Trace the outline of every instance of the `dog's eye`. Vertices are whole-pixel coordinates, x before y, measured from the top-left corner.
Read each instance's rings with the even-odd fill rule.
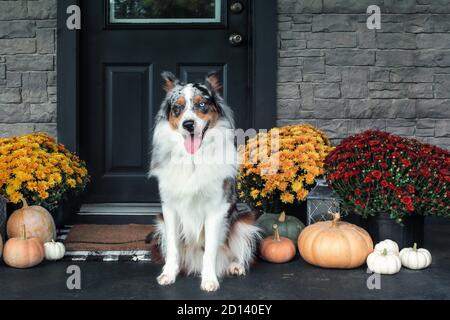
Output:
[[[172,112],[174,116],[179,116],[183,108],[184,107],[182,107],[178,105],[174,105],[172,108]]]
[[[198,109],[199,107],[200,111],[205,112],[207,112],[207,105],[203,102],[202,102],[198,104]]]

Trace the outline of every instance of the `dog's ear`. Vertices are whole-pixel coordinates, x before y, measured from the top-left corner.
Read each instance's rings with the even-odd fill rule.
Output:
[[[213,71],[208,74],[206,78],[206,84],[213,92],[218,93],[222,87],[222,85],[220,82],[217,71]]]
[[[163,89],[167,92],[170,92],[179,82],[179,81],[174,74],[168,71],[164,71],[161,75],[164,81]]]

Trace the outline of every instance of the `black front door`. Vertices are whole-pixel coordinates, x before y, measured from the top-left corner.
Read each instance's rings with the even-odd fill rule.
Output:
[[[250,61],[248,46],[250,42],[249,22],[250,2],[242,0],[81,0],[82,28],[80,34],[80,156],[87,161],[92,180],[84,202],[154,202],[159,200],[156,181],[147,179],[153,121],[164,95],[160,73],[166,69],[178,75],[182,81],[200,82],[209,71],[217,70],[223,82],[223,95],[235,113],[238,128],[248,128],[251,124],[251,110],[249,101]]]

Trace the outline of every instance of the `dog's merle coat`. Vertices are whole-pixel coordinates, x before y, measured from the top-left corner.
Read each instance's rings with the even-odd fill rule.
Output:
[[[173,284],[179,272],[202,274],[201,289],[208,291],[217,290],[219,286],[218,277],[226,274],[241,275],[245,273],[252,259],[259,230],[254,226],[255,216],[251,213],[239,214],[236,210],[236,199],[235,180],[237,172],[237,153],[234,141],[234,123],[231,109],[226,105],[219,93],[220,85],[215,75],[210,75],[203,84],[183,84],[170,73],[162,73],[165,83],[166,97],[162,103],[157,116],[153,139],[152,160],[149,173],[158,179],[163,213],[157,224],[155,242],[159,245],[165,264],[158,281],[161,285]],[[219,161],[218,155],[225,156],[226,161]]]

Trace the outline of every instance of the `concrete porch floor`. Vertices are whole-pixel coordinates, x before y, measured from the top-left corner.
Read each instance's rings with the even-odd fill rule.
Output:
[[[228,299],[232,300],[253,299],[375,299],[450,299],[450,224],[445,220],[437,219],[431,223],[426,223],[426,246],[433,254],[433,264],[429,269],[421,271],[401,270],[399,274],[392,276],[381,276],[381,290],[369,290],[366,285],[368,275],[365,267],[353,270],[327,270],[310,266],[299,257],[287,264],[277,265],[259,262],[253,267],[248,275],[242,278],[226,278],[221,281],[221,288],[218,292],[208,294],[200,291],[200,278],[180,276],[174,285],[167,287],[158,286],[155,279],[159,273],[161,266],[146,262],[45,262],[34,268],[26,270],[16,270],[0,264],[0,299],[184,299]],[[81,290],[68,290],[66,286],[67,277],[66,270],[68,266],[76,264],[81,268]]]

